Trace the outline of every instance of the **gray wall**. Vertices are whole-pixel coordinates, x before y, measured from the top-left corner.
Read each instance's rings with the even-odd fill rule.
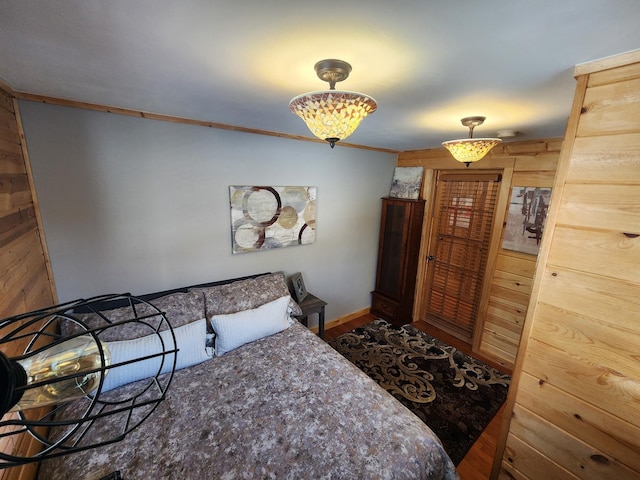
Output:
[[[302,272],[307,290],[328,301],[327,321],[368,307],[374,283],[380,216],[380,197],[388,195],[396,155],[349,148],[330,149],[328,145],[179,124],[21,101],[22,118],[59,301],[65,301],[98,294],[129,292],[137,294],[267,271]],[[232,255],[228,185],[308,185],[317,187],[317,236],[314,244]]]

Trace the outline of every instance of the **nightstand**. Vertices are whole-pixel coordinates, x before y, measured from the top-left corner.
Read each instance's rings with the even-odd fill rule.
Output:
[[[302,302],[297,302],[303,313],[295,317],[305,326],[308,326],[308,316],[315,313],[318,313],[318,323],[319,331],[318,331],[320,338],[324,338],[324,325],[325,307],[328,303],[309,293],[307,295]]]

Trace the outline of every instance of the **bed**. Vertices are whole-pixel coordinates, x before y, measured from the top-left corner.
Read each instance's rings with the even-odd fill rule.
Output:
[[[125,480],[142,479],[448,479],[458,478],[454,467],[437,438],[429,428],[382,388],[301,324],[289,320],[286,327],[277,333],[265,335],[207,360],[175,371],[166,398],[143,424],[118,443],[41,462],[38,480],[100,479],[117,470]],[[211,287],[190,288],[170,295],[189,295],[189,299],[203,298],[205,318],[212,324],[215,318],[245,313],[275,302],[270,300],[286,290],[283,273],[279,272],[254,278]],[[278,285],[267,294],[256,292],[255,283],[266,278]],[[138,381],[120,386],[107,393],[120,394],[136,388]],[[184,324],[197,313],[179,318],[167,312],[168,320]],[[99,427],[106,431],[114,427],[106,421]],[[289,298],[287,314],[296,313]],[[165,296],[160,296],[153,305],[162,304]],[[179,309],[179,302],[168,302]],[[83,407],[72,403],[68,408]],[[212,309],[231,313],[214,313]],[[200,305],[191,305],[196,311]]]

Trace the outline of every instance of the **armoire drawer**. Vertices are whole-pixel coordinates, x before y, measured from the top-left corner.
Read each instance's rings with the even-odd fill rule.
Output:
[[[399,307],[398,303],[381,296],[374,292],[372,294],[372,302],[371,313],[379,315],[383,318],[392,322],[395,320],[397,320]]]

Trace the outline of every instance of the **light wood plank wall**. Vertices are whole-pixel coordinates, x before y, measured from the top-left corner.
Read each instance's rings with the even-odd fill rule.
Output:
[[[552,187],[563,140],[555,138],[551,139],[528,141],[508,141],[496,147],[484,158],[467,169],[464,164],[456,162],[444,148],[403,152],[398,155],[397,166],[422,166],[426,169],[422,195],[427,201],[426,217],[431,217],[430,200],[433,194],[436,172],[440,170],[475,171],[498,170],[503,172],[503,186],[501,190],[492,243],[488,261],[474,343],[473,351],[511,370],[514,366],[530,295],[537,256],[502,249],[502,240],[508,207],[508,198],[512,186]],[[425,271],[430,222],[425,220],[416,294],[414,318],[424,319],[425,297],[423,278]]]
[[[493,479],[640,479],[640,76],[640,55],[638,51],[576,67],[577,88],[554,188],[545,237],[543,241],[514,377],[504,416],[506,420],[499,442],[492,473]]]
[[[0,319],[8,317],[54,304],[56,299],[55,289],[51,278],[47,253],[39,225],[37,203],[32,185],[29,166],[17,104],[11,93],[0,88],[0,290]],[[0,470],[0,480],[28,479],[34,477],[37,464],[31,464],[24,466]],[[23,436],[17,441],[5,439],[5,443],[0,443],[0,452],[14,451],[27,452],[34,448],[31,437]],[[9,357],[16,354],[25,346],[12,345],[11,349],[0,347]]]

